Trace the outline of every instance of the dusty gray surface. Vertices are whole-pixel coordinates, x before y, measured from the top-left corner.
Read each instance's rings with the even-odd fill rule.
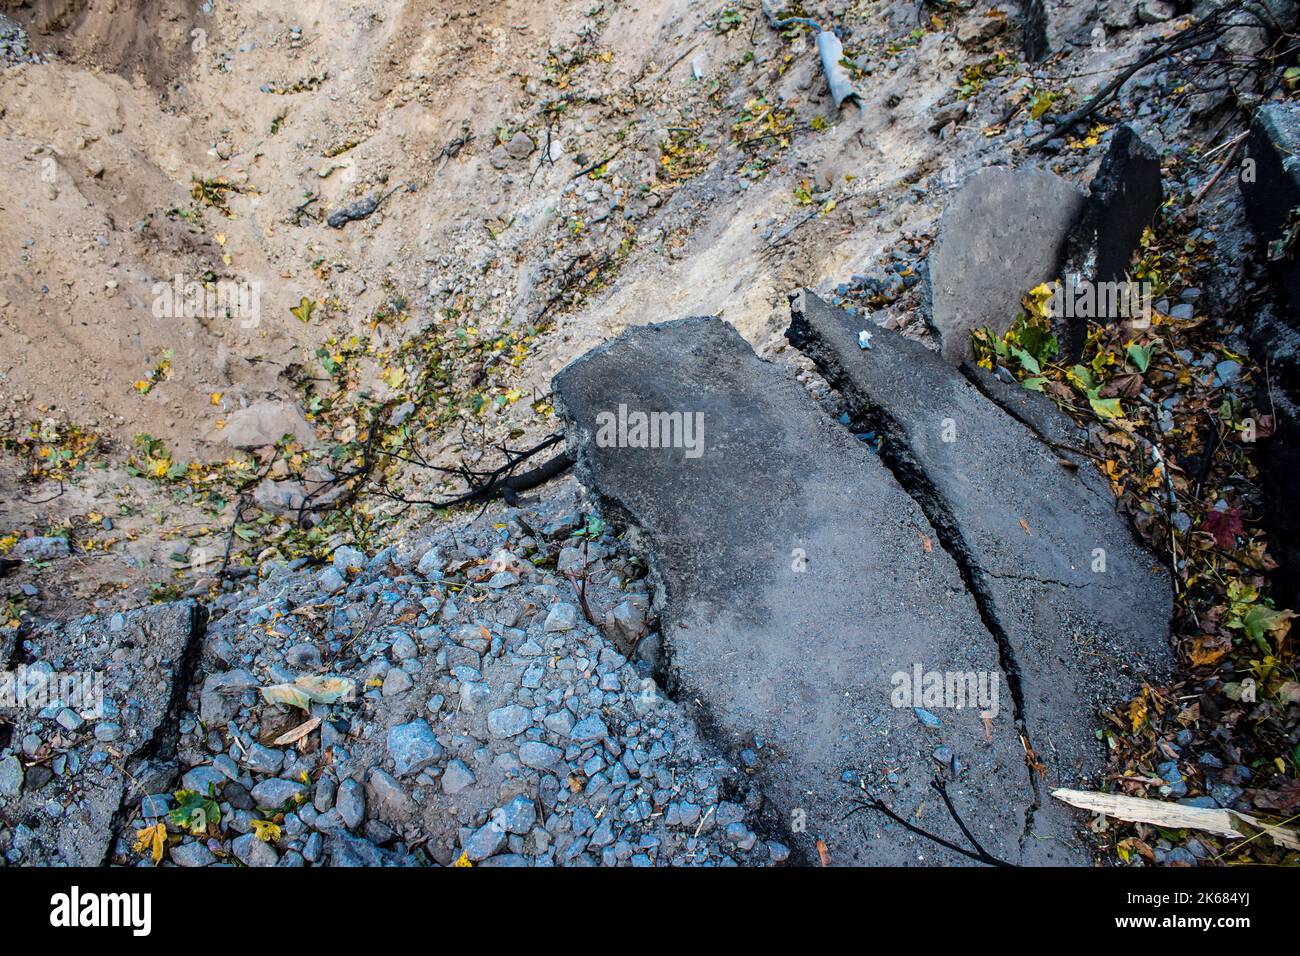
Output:
[[[969,332],[983,326],[1005,333],[1019,311],[1021,299],[1032,287],[1055,277],[1064,255],[1066,238],[1081,212],[1083,196],[1076,186],[1048,172],[1034,169],[1012,170],[997,167],[982,169],[967,182],[942,214],[929,260],[930,320],[939,334],[944,358],[954,366],[970,356]]]
[[[911,708],[891,705],[892,675],[918,664],[933,671],[999,671],[999,651],[950,556],[937,544],[929,521],[876,457],[813,406],[791,378],[759,359],[733,328],[714,318],[692,318],[634,329],[567,366],[555,379],[555,394],[567,418],[580,479],[598,495],[607,511],[637,528],[655,564],[663,632],[677,698],[697,709],[722,742],[739,749],[761,737],[766,758],[754,771],[766,796],[790,829],[797,853],[815,861],[815,840],[823,839],[837,864],[969,863],[871,812],[844,821],[861,780],[899,813],[960,844],[960,834],[929,785],[948,747],[964,769],[949,787],[959,812],[987,850],[1007,861],[1081,863],[1087,856],[1070,842],[1069,820],[1036,823],[1025,841],[1026,818],[1035,802],[1005,683],[1000,683],[1000,711],[985,725],[977,708],[935,710],[942,724],[929,730]],[[703,413],[704,454],[688,459],[681,448],[602,447],[596,440],[597,416],[624,403],[632,410]]]
[[[843,392],[853,414],[883,434],[882,456],[914,492],[967,573],[968,585],[979,595],[989,626],[1004,640],[1018,672],[1024,718],[1032,743],[1047,767],[1049,786],[1071,786],[1102,767],[1102,754],[1094,737],[1096,706],[1120,700],[1139,687],[1141,677],[1165,673],[1172,663],[1167,627],[1172,609],[1168,577],[1156,558],[1135,541],[1106,486],[1058,463],[1059,455],[925,347],[882,328],[875,331],[869,351],[858,347],[860,322],[806,292],[795,302],[790,337]],[[1104,570],[1096,563],[1104,550]]]
[[[1057,446],[1057,451],[1082,448],[1087,434],[1058,409],[1054,402],[1043,393],[1023,388],[1018,382],[1010,381],[971,362],[964,362],[959,370],[982,394],[1043,439]]]

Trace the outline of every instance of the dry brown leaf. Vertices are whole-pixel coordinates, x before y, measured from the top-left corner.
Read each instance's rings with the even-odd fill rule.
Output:
[[[1148,709],[1146,701],[1144,697],[1138,696],[1131,701],[1129,707],[1129,718],[1131,726],[1131,730],[1135,732],[1139,731],[1146,723],[1148,714]]]
[[[1231,644],[1219,638],[1206,638],[1202,637],[1195,641],[1189,655],[1190,661],[1194,667],[1210,666],[1221,660],[1231,648]]]
[[[826,844],[822,839],[817,839],[816,846],[821,867],[829,867],[832,862],[830,853]]]
[[[137,852],[148,853],[156,865],[160,863],[166,846],[167,838],[166,824],[160,822],[151,826],[136,830],[136,841],[132,848]]]
[[[1139,394],[1144,383],[1142,375],[1138,373],[1130,373],[1117,376],[1103,386],[1100,394],[1104,398],[1115,397],[1134,398]]]

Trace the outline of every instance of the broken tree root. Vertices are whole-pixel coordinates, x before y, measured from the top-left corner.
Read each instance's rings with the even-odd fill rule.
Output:
[[[534,488],[559,475],[573,465],[573,460],[566,451],[562,451],[540,465],[520,474],[515,473],[519,466],[540,452],[564,440],[563,433],[555,433],[531,448],[515,453],[506,448],[507,462],[489,472],[478,472],[463,466],[457,469],[440,468],[408,458],[403,459],[430,469],[462,475],[469,489],[461,494],[445,499],[421,499],[411,498],[382,489],[371,489],[367,492],[409,505],[426,505],[442,509],[468,504],[487,503],[500,497],[510,505],[518,504],[520,493]]]
[[[962,820],[946,790],[946,785],[936,776],[929,785],[940,794],[949,813],[973,849],[968,849],[951,842],[909,822],[894,812],[880,799],[868,793],[866,801],[858,801],[856,806],[844,816],[846,820],[858,813],[870,810],[874,810],[882,813],[911,832],[966,857],[991,866],[1003,868],[1014,868],[1015,864],[998,859],[987,852],[979,843]]]

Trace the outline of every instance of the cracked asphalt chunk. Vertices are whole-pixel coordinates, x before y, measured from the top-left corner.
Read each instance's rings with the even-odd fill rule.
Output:
[[[134,836],[124,832],[126,808],[148,794],[167,790],[177,775],[174,756],[180,705],[188,686],[205,620],[203,609],[192,600],[42,626],[26,640],[36,655],[9,662],[16,681],[21,674],[25,696],[22,705],[8,712],[14,718],[13,737],[23,769],[20,792],[0,801],[0,818],[17,823],[14,840],[26,863],[41,865],[93,866],[105,863],[117,838]]]
[[[960,565],[992,631],[999,637],[1018,683],[1018,698],[1031,742],[1046,766],[1048,786],[1076,786],[1080,776],[1099,773],[1104,756],[1095,738],[1096,708],[1121,700],[1173,666],[1167,626],[1173,609],[1168,578],[1158,559],[1138,543],[1109,490],[1088,465],[1074,470],[1060,466],[1061,453],[1043,442],[1038,431],[1066,440],[1070,432],[1061,413],[1035,406],[1038,432],[1012,417],[926,347],[883,328],[874,331],[870,351],[857,346],[861,322],[805,291],[794,298],[788,339],[808,355],[843,394],[853,415],[884,436],[880,454],[922,505]]]
[[[757,754],[753,773],[777,821],[805,861],[817,860],[817,840],[823,840],[835,864],[966,864],[971,860],[919,837],[874,811],[847,818],[864,785],[901,816],[960,846],[966,841],[930,784],[937,772],[955,778],[948,786],[958,814],[989,853],[1008,862],[1086,863],[1068,819],[1033,822],[1036,800],[995,641],[955,562],[943,549],[922,547],[935,532],[921,509],[875,456],[820,412],[790,376],[758,358],[737,331],[716,318],[697,317],[635,328],[568,365],[553,381],[580,480],[599,498],[606,513],[627,523],[651,558],[673,692],[732,753],[752,747]],[[632,412],[694,419],[702,425],[703,452],[693,458],[669,439],[652,448],[627,429],[608,429],[612,415],[632,421]],[[998,693],[996,714],[985,720],[978,705],[957,707],[951,694],[911,699],[917,686],[943,684],[946,675],[992,675]]]

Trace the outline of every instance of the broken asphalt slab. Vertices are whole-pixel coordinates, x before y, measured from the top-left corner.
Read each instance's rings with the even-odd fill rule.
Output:
[[[953,366],[971,357],[970,332],[983,326],[1004,334],[1019,313],[1021,300],[1030,289],[1056,277],[1065,254],[1067,237],[1077,221],[1084,197],[1076,186],[1044,170],[991,167],[978,171],[960,190],[940,217],[927,268],[929,320],[940,336],[942,356]]]
[[[1101,282],[1117,282],[1125,279],[1144,231],[1154,223],[1164,199],[1159,156],[1131,127],[1122,124],[1115,131],[1090,187],[1080,218],[1068,241],[1068,250],[1084,279]]]
[[[955,777],[947,786],[962,819],[991,855],[1013,863],[1085,863],[1069,816],[1036,814],[1039,798],[1028,769],[997,645],[950,554],[932,543],[936,534],[920,507],[876,457],[818,409],[791,377],[757,357],[735,329],[715,318],[692,318],[635,328],[568,365],[553,381],[579,478],[597,497],[608,516],[625,521],[650,559],[675,697],[693,708],[729,751],[752,748],[759,754],[753,772],[775,820],[805,861],[816,861],[818,839],[839,864],[970,863],[968,859],[909,832],[874,810],[845,818],[861,800],[860,782],[906,820],[923,813],[926,828],[957,845],[965,842],[929,784],[937,773]],[[908,693],[916,673],[992,675],[999,693],[996,713],[984,720],[979,706],[913,708]],[[636,414],[675,414],[697,426],[698,442],[673,441],[672,418],[659,418],[661,441],[645,441]]]
[[[1300,260],[1296,258],[1297,237],[1300,227],[1295,210],[1300,206],[1300,110],[1289,104],[1268,104],[1255,112],[1246,142],[1245,162],[1239,180],[1243,200],[1253,227],[1266,247],[1267,260],[1273,273],[1285,290],[1290,307],[1287,316],[1293,327],[1300,328]]]
[[[1269,377],[1256,401],[1274,412],[1274,434],[1261,444],[1257,457],[1266,506],[1263,511],[1274,540],[1272,551],[1281,567],[1273,583],[1279,606],[1292,606],[1300,597],[1300,511],[1293,506],[1294,475],[1300,468],[1300,261],[1297,257],[1296,235],[1300,232],[1300,137],[1300,109],[1295,103],[1262,105],[1255,113],[1246,142],[1246,155],[1238,181],[1248,216],[1259,238],[1273,277],[1286,294],[1278,309],[1257,308],[1251,322],[1251,342],[1257,354],[1268,356]]]
[[[0,750],[1,762],[17,761],[18,790],[0,786],[0,818],[15,831],[14,844],[24,864],[90,866],[107,863],[115,842],[125,824],[125,809],[150,794],[167,794],[175,787],[177,720],[197,658],[206,612],[192,600],[37,627],[23,643],[33,654],[8,664],[16,684],[21,675],[25,700],[17,707],[0,712],[12,726],[9,751]]]
[[[1041,440],[1068,442],[1073,429],[1056,425],[1040,403],[1020,410],[1037,428],[1026,427],[921,344],[883,328],[872,331],[870,349],[859,348],[861,322],[805,291],[794,299],[788,339],[811,358],[846,399],[852,417],[881,436],[880,456],[919,501],[948,551],[954,555],[990,629],[1002,643],[1029,738],[1044,763],[1049,786],[1069,786],[1069,780],[1100,771],[1103,755],[1094,738],[1096,708],[1122,701],[1140,688],[1143,677],[1168,673],[1173,664],[1167,631],[1172,610],[1169,579],[1157,558],[1137,542],[1106,485],[1089,468],[1062,467],[1062,452]]]
[[[1134,253],[1139,247],[1143,232],[1155,222],[1164,200],[1159,155],[1128,126],[1122,124],[1114,132],[1090,189],[1081,214],[1067,241],[1067,260],[1063,270],[1063,281],[1071,288],[1081,288],[1086,283],[1119,283],[1126,280]],[[1053,320],[1066,357],[1076,361],[1082,351],[1087,333],[1088,317],[1070,315]],[[1098,314],[1092,317],[1099,322],[1115,322],[1122,316]]]

